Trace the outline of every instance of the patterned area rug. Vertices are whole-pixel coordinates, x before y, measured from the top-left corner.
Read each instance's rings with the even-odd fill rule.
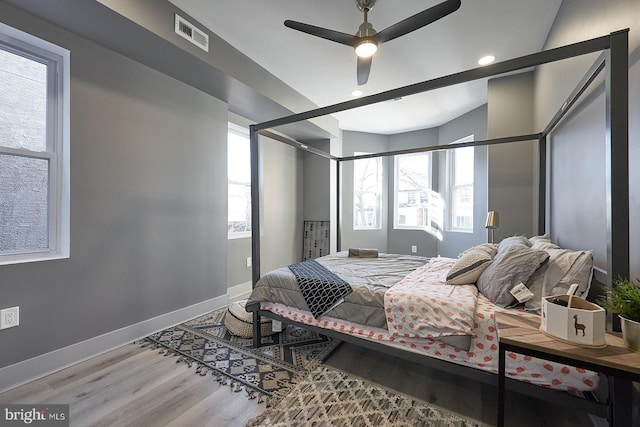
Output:
[[[440,408],[435,408],[424,402],[401,395],[354,377],[346,373],[323,366],[318,366],[293,386],[289,393],[280,402],[249,422],[246,427],[265,426],[281,427],[302,426],[331,426],[335,427],[368,426],[374,427],[385,426],[469,427],[482,425],[461,418]]]
[[[290,388],[295,379],[302,376],[331,354],[339,343],[325,336],[311,332],[296,326],[287,326],[283,332],[267,337],[263,337],[261,349],[252,349],[252,340],[231,335],[224,325],[224,318],[227,312],[226,307],[187,322],[151,335],[143,340],[143,345],[152,345],[161,349],[162,354],[179,356],[177,362],[186,362],[189,366],[196,365],[196,373],[202,375],[213,374],[221,384],[227,384],[236,392],[245,391],[250,399],[258,398],[260,403],[266,397],[269,406],[283,397]]]

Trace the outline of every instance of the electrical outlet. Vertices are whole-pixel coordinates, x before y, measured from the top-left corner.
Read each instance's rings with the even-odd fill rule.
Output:
[[[0,329],[4,329],[17,326],[19,325],[19,307],[17,306],[9,308],[0,310]]]
[[[252,259],[251,257],[247,257],[246,260],[246,266],[247,268],[252,267]]]
[[[416,245],[412,245],[411,248],[411,252],[413,253],[417,253],[417,247]]]

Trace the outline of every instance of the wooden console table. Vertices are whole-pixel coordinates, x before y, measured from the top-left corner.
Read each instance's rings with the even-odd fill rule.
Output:
[[[621,336],[609,333],[606,334],[607,347],[598,349],[581,347],[550,338],[539,330],[539,322],[512,314],[495,312],[495,320],[499,338],[499,371],[498,394],[498,427],[504,426],[505,381],[505,357],[507,351],[586,369],[606,375],[609,381],[608,417],[610,426],[632,426],[632,381],[640,382],[640,353],[635,353],[624,346]]]

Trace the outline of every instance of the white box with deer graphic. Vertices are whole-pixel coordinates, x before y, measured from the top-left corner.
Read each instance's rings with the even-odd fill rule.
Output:
[[[591,347],[606,347],[605,335],[606,313],[604,309],[579,297],[564,295],[546,297],[542,299],[541,318],[540,330],[551,337],[579,345]]]

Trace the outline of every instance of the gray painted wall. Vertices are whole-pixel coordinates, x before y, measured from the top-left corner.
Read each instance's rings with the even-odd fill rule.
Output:
[[[298,149],[267,138],[262,138],[264,146],[264,219],[263,234],[261,238],[261,269],[263,273],[301,260],[302,256],[303,214],[302,208],[303,196],[303,153]]]
[[[496,210],[500,216],[500,228],[495,231],[496,242],[503,236],[515,234],[533,235],[534,229],[534,196],[534,178],[535,170],[534,156],[537,141],[495,145],[488,147],[488,210]],[[487,137],[492,138],[528,134],[533,133],[533,76],[530,72],[510,76],[490,79],[488,89],[488,118]]]
[[[331,179],[331,169],[330,164],[336,162],[308,152],[303,152],[304,170],[303,174],[304,194],[303,193],[304,201],[303,214],[304,220],[329,221],[331,217],[331,196],[332,192]],[[324,140],[322,141],[304,141],[308,145],[328,153],[331,151],[331,140]]]
[[[228,262],[227,267],[228,275],[227,282],[229,288],[237,285],[244,284],[250,281],[252,277],[251,272],[251,267],[247,267],[247,258],[252,256],[251,245],[251,237],[245,237],[241,238],[228,239]]]
[[[566,246],[578,249],[593,248],[596,266],[606,268],[605,238],[604,145],[604,103],[603,87],[599,88],[582,102],[580,106],[559,128],[552,137],[551,152],[555,159],[552,173],[555,178],[552,199],[552,237]],[[640,169],[632,166],[640,162],[640,65],[640,0],[564,0],[549,34],[545,48],[550,48],[604,35],[623,28],[630,28],[629,39],[629,85],[630,205],[630,243],[631,277],[640,277]],[[545,65],[536,72],[535,111],[536,126],[543,126],[562,103],[589,67],[597,55],[593,54],[556,64]],[[576,171],[570,187],[561,185],[569,170]],[[578,142],[581,148],[571,156],[567,153],[569,144],[575,148]]]
[[[181,308],[225,294],[227,285],[226,216],[226,144],[227,110],[225,103],[122,56],[0,3],[0,20],[71,50],[71,258],[66,260],[0,266],[0,293],[3,307],[20,305],[21,326],[1,331],[0,367],[5,366]]]

